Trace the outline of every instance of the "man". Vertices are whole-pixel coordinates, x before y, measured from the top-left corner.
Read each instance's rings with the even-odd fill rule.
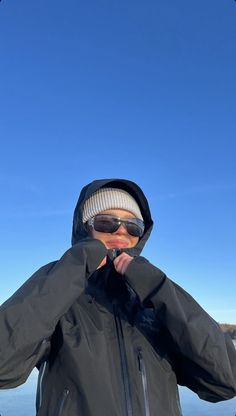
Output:
[[[0,309],[0,388],[10,388],[23,384],[34,367],[40,368],[36,403],[38,416],[180,416],[181,411],[179,403],[177,383],[187,386],[198,394],[201,399],[215,402],[236,396],[236,354],[231,340],[225,336],[216,322],[198,305],[194,299],[140,254],[151,232],[153,224],[148,203],[141,189],[133,182],[121,179],[96,180],[82,189],[74,214],[72,240],[72,246],[58,261],[42,266]]]

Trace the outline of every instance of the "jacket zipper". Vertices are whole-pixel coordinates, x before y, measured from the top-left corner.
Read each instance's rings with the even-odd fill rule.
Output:
[[[40,369],[40,373],[38,382],[39,390],[38,389],[39,393],[39,408],[41,407],[43,394],[42,389],[43,380],[47,364],[47,361],[45,361],[42,365],[42,367]]]
[[[124,389],[125,403],[126,412],[126,416],[133,416],[131,401],[130,385],[126,354],[124,341],[124,337],[121,320],[120,315],[115,304],[113,304],[114,317],[115,317],[116,330],[118,341],[120,357],[121,366],[123,382]]]
[[[145,416],[150,416],[150,410],[148,397],[147,380],[146,369],[144,360],[143,355],[142,349],[140,348],[138,348],[138,360],[139,370],[141,374],[142,383],[144,399],[145,412]]]
[[[61,416],[64,408],[65,403],[69,394],[69,389],[65,388],[63,392],[63,394],[60,405],[59,409],[58,416]]]

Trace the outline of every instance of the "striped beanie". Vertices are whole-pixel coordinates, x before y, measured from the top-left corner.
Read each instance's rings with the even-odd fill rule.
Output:
[[[134,214],[136,218],[143,219],[140,209],[136,201],[129,193],[122,189],[114,188],[102,188],[95,192],[85,201],[82,220],[84,224],[91,218],[105,210],[112,209],[123,209],[128,211]]]

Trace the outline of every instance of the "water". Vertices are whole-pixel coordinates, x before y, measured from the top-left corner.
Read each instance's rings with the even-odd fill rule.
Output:
[[[30,376],[25,384],[14,389],[4,390],[0,390],[0,416],[34,416],[36,412],[35,411],[35,395],[37,382],[38,370],[35,369]]]
[[[37,375],[38,371],[34,370],[28,380],[25,384],[15,389],[7,390],[0,390],[0,416],[35,416],[35,395],[37,380]],[[214,404],[200,400],[197,395],[192,392],[188,389],[180,386],[180,394],[183,416],[236,416],[236,398],[226,401]]]
[[[236,416],[236,398],[222,402],[216,403],[212,403],[204,401],[199,399],[198,396],[188,389],[180,386],[180,394],[182,410],[183,412],[183,416]]]

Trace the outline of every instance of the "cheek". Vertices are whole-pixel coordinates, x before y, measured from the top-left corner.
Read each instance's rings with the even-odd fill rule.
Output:
[[[130,244],[130,247],[134,247],[138,244],[139,240],[139,238],[137,237],[131,237],[130,242],[131,246]]]
[[[94,230],[92,230],[92,237],[101,241],[105,244],[107,240],[107,234],[105,233],[101,233]]]

